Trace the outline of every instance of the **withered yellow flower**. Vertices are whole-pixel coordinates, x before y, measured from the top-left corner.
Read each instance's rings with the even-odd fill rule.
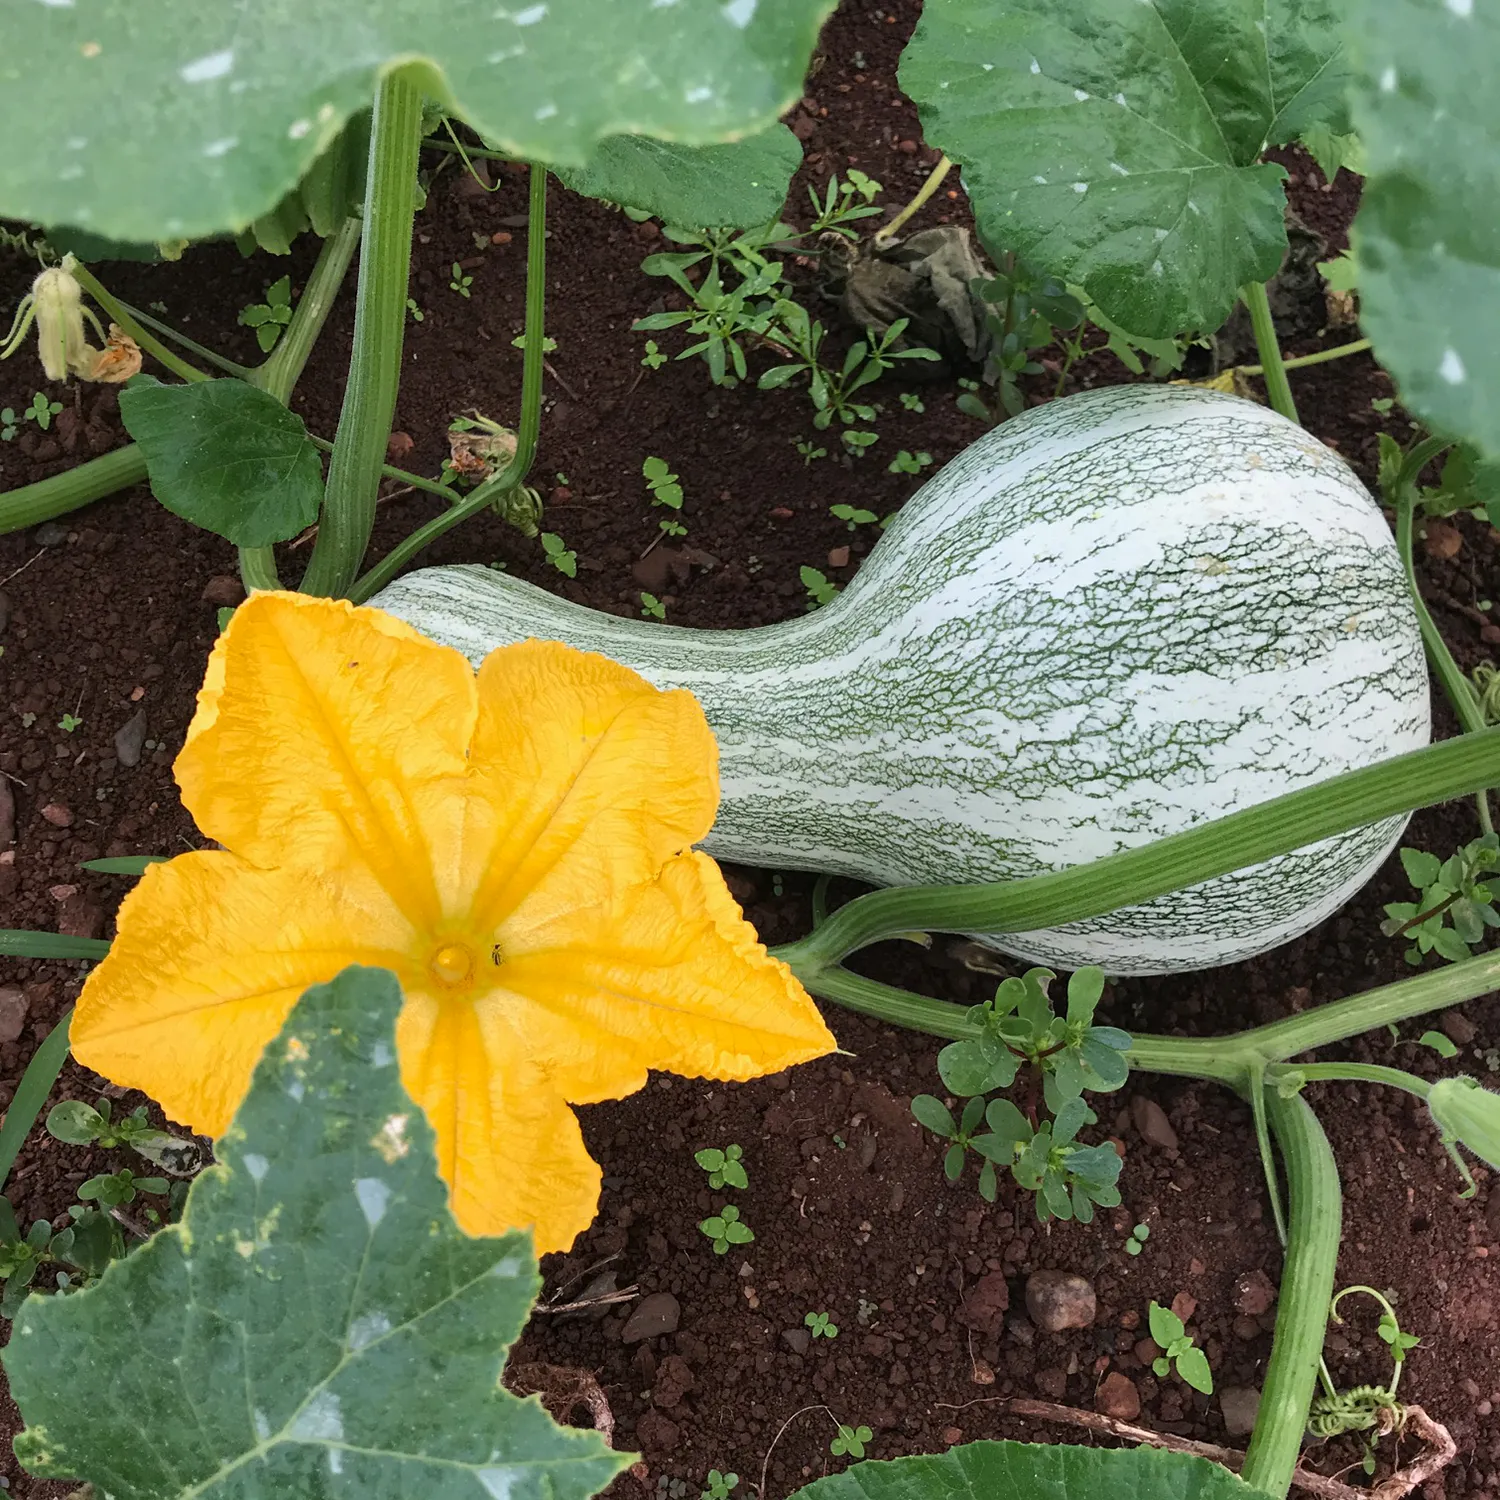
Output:
[[[247,1088],[256,1060],[303,990],[356,962],[394,970],[406,996],[396,1035],[404,1084],[432,1123],[456,1221],[472,1235],[534,1225],[538,1252],[566,1248],[595,1215],[600,1177],[570,1106],[623,1097],[645,1085],[648,1067],[731,1081],[761,1075],[829,1052],[835,1042],[806,993],[745,922],[713,861],[690,847],[709,831],[718,801],[716,744],[690,694],[658,691],[628,669],[559,644],[533,641],[493,651],[476,675],[463,658],[380,611],[297,594],[257,593],[236,611],[214,651],[175,775],[201,831],[224,846],[152,866],[122,905],[114,947],[85,983],[71,1031],[74,1055],[110,1080],[148,1092],[173,1119],[210,1134],[222,1134]]]

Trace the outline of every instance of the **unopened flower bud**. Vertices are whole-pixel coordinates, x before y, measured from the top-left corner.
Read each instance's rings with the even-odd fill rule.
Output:
[[[1427,1099],[1429,1110],[1445,1139],[1462,1143],[1467,1149],[1500,1171],[1500,1094],[1483,1088],[1473,1078],[1461,1076],[1441,1080],[1433,1085]]]

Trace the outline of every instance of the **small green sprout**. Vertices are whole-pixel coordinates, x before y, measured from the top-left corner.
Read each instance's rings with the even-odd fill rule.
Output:
[[[903,392],[898,396],[903,409],[918,413],[925,413],[925,405],[919,395],[914,392]]]
[[[465,274],[459,262],[453,262],[451,268],[450,289],[466,299],[471,298],[471,290],[474,277],[470,274]]]
[[[683,503],[684,494],[677,475],[671,471],[665,461],[649,455],[642,463],[642,473],[652,497],[652,504],[680,511]]]
[[[873,1439],[873,1431],[867,1426],[861,1425],[856,1428],[840,1423],[837,1435],[830,1444],[830,1452],[834,1457],[847,1455],[855,1459],[864,1459],[866,1447]]]
[[[0,410],[0,441],[8,442],[14,439],[19,429],[20,420],[12,407],[6,407]]]
[[[642,608],[641,612],[644,617],[660,620],[664,620],[666,615],[665,605],[653,594],[643,591],[640,596]]]
[[[274,348],[292,315],[290,275],[285,275],[267,288],[264,303],[246,305],[238,315],[238,324],[255,329],[257,342],[264,353]]]
[[[1159,1377],[1165,1377],[1175,1363],[1177,1375],[1193,1388],[1204,1394],[1212,1394],[1214,1388],[1211,1370],[1206,1356],[1186,1332],[1183,1322],[1170,1308],[1164,1308],[1153,1300],[1149,1309],[1149,1325],[1152,1338],[1165,1352],[1153,1361],[1153,1371]]]
[[[1455,1043],[1443,1033],[1435,1030],[1427,1030],[1417,1040],[1417,1045],[1425,1046],[1436,1052],[1445,1059],[1450,1059],[1456,1056],[1459,1050]]]
[[[654,370],[658,369],[667,362],[667,356],[661,352],[655,340],[647,339],[645,352],[640,362],[642,366]]]
[[[576,551],[568,550],[560,536],[550,533],[541,533],[540,540],[548,561],[560,572],[570,578],[576,577],[577,571]]]
[[[831,602],[839,590],[821,571],[804,564],[799,571],[801,581],[809,596],[808,610],[823,606]]]
[[[423,311],[413,298],[409,297],[406,300],[406,306],[409,317],[415,322],[420,323],[424,321],[425,315]]]
[[[1500,837],[1491,832],[1468,844],[1443,861],[1429,852],[1404,847],[1400,852],[1403,869],[1420,895],[1415,903],[1390,903],[1384,907],[1388,919],[1380,925],[1386,936],[1406,936],[1413,940],[1404,957],[1415,967],[1430,951],[1453,963],[1472,957],[1474,946],[1482,942],[1487,929],[1500,927],[1500,915],[1493,908],[1496,891],[1482,879],[1500,864]]]
[[[31,403],[22,416],[29,419],[45,432],[50,426],[52,418],[64,409],[60,401],[50,401],[44,393],[36,392]]]
[[[734,1204],[725,1204],[718,1213],[700,1222],[699,1227],[701,1232],[712,1241],[714,1252],[719,1255],[726,1254],[731,1245],[750,1243],[755,1237],[753,1231],[740,1220],[740,1210]]]
[[[664,535],[671,537],[679,537],[687,535],[688,528],[674,517],[664,517],[659,522],[659,528]]]
[[[695,1152],[695,1162],[709,1174],[710,1187],[717,1190],[726,1186],[739,1189],[748,1188],[748,1177],[743,1162],[743,1150],[738,1144],[732,1144],[723,1149],[709,1148]]]
[[[1133,1257],[1140,1255],[1150,1234],[1149,1226],[1143,1222],[1134,1226],[1124,1246],[1125,1253]]]
[[[83,719],[69,712],[64,712],[58,723],[57,727],[70,734],[83,724]]]
[[[711,1469],[707,1477],[707,1488],[703,1493],[699,1500],[726,1500],[739,1483],[739,1476],[734,1472],[724,1473],[716,1469]]]
[[[895,473],[918,474],[924,468],[931,465],[933,461],[931,454],[925,451],[920,451],[914,454],[903,448],[888,466],[888,472]]]
[[[131,1204],[139,1192],[166,1194],[170,1186],[166,1179],[158,1177],[138,1177],[127,1167],[112,1174],[100,1174],[85,1181],[77,1189],[78,1198],[83,1201],[96,1201],[105,1209]]]
[[[841,440],[851,456],[860,457],[878,440],[878,433],[846,429],[840,433]]]
[[[551,337],[544,335],[542,341],[542,352],[546,354],[557,351],[558,346],[557,341]],[[511,340],[512,347],[524,350],[526,346],[526,335],[522,333]]]
[[[816,1340],[820,1337],[830,1340],[838,1337],[839,1328],[831,1322],[829,1313],[825,1311],[810,1312],[804,1316],[804,1325],[810,1329],[812,1339]]]
[[[827,449],[817,445],[811,440],[794,440],[794,446],[804,462],[804,467],[810,467],[811,462],[827,456]]]
[[[836,504],[829,507],[831,514],[836,518],[846,522],[848,530],[852,533],[862,524],[874,524],[879,519],[873,512],[844,504]]]

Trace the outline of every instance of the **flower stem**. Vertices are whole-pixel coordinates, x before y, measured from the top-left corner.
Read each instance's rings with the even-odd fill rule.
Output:
[[[427,478],[388,464],[383,464],[380,471],[382,478],[390,478],[443,499],[451,505],[456,504],[464,498],[459,492]],[[316,447],[325,452],[332,452],[334,444],[309,432],[308,440]]]
[[[875,234],[874,239],[877,246],[883,246],[889,243],[903,226],[927,203],[945,179],[954,164],[945,153],[934,167],[916,194],[904,208]]]
[[[1266,284],[1259,282],[1245,284],[1241,294],[1250,313],[1254,333],[1261,360],[1261,367],[1271,405],[1284,416],[1295,422],[1299,419],[1286,373],[1269,305]]]
[[[1488,729],[1351,771],[1155,842],[1070,869],[1017,880],[987,884],[897,887],[862,895],[832,914],[822,926],[780,952],[783,958],[812,973],[871,943],[911,930],[958,932],[1023,932],[1099,916],[1288,853],[1337,834],[1477,790],[1500,779],[1500,729]]]
[[[1284,1100],[1272,1089],[1265,1098],[1271,1127],[1280,1150],[1288,1186],[1288,1239],[1283,1262],[1275,1332],[1254,1430],[1240,1476],[1250,1487],[1281,1500],[1286,1496],[1297,1464],[1317,1376],[1335,1278],[1342,1219],[1341,1190],[1336,1163],[1324,1131],[1309,1106],[1300,1096]]]
[[[1268,1078],[1273,1085],[1279,1078],[1298,1077],[1304,1082],[1339,1081],[1372,1082],[1396,1088],[1425,1101],[1430,1093],[1431,1084],[1411,1073],[1381,1065],[1336,1062],[1323,1064],[1280,1064],[1268,1070]]]
[[[251,369],[241,365],[196,342],[164,322],[120,299],[116,299],[116,305],[125,311],[140,324],[171,340],[216,368],[235,378],[249,380],[255,372]]]
[[[132,314],[127,308],[110,294],[86,266],[75,263],[72,273],[77,281],[108,314],[113,321],[145,351],[151,354],[165,367],[189,383],[204,381],[213,378],[181,358],[152,335]]]
[[[131,443],[55,476],[23,486],[0,495],[0,535],[18,531],[81,508],[112,493],[144,481],[148,474],[145,459],[138,445]]]
[[[1371,348],[1371,339],[1363,338],[1356,341],[1330,349],[1282,360],[1283,369],[1288,370],[1317,365],[1365,352]],[[1241,373],[1250,376],[1265,374],[1265,367],[1261,365],[1239,366]]]
[[[381,79],[374,107],[352,356],[334,451],[329,465],[318,538],[301,587],[305,592],[338,597],[347,594],[356,577],[373,527],[380,475],[391,428],[401,374],[422,110],[422,90],[410,71],[398,68]]]
[[[29,1061],[0,1125],[0,1188],[4,1184],[19,1152],[45,1103],[68,1056],[69,1027],[72,1015],[71,1007],[40,1043]]]
[[[364,603],[388,583],[418,553],[458,524],[482,511],[499,496],[523,482],[532,466],[539,437],[544,354],[546,169],[538,162],[530,166],[525,339],[523,354],[522,399],[516,453],[503,471],[480,485],[467,497],[408,536],[355,583],[348,595],[356,603]]]

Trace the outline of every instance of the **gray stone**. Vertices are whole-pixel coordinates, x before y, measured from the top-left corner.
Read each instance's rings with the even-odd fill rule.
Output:
[[[1033,1324],[1041,1331],[1051,1333],[1092,1326],[1096,1312],[1096,1295],[1091,1283],[1081,1276],[1059,1270],[1042,1270],[1034,1273],[1027,1280],[1025,1294],[1027,1310]]]
[[[1254,1430],[1260,1399],[1260,1391],[1253,1387],[1230,1387],[1222,1390],[1219,1397],[1222,1414],[1228,1435],[1232,1437],[1248,1436]]]
[[[20,1038],[28,1012],[28,1002],[23,990],[17,987],[2,987],[0,991],[0,1043],[12,1042]]]
[[[45,548],[55,547],[65,542],[68,536],[68,528],[55,521],[47,521],[38,526],[33,534],[33,540],[36,545]]]
[[[1475,1023],[1460,1010],[1449,1010],[1440,1017],[1440,1025],[1443,1032],[1457,1045],[1461,1047],[1470,1045],[1479,1033]]]
[[[115,733],[114,740],[116,755],[120,765],[127,768],[133,768],[139,764],[146,741],[147,718],[144,710],[139,710]]]
[[[806,1354],[810,1345],[810,1332],[806,1327],[781,1330],[781,1339],[791,1351],[799,1355]]]
[[[676,1332],[680,1319],[680,1306],[678,1300],[670,1293],[661,1292],[648,1295],[641,1300],[625,1323],[621,1335],[622,1341],[628,1344]]]
[[[1178,1137],[1161,1106],[1151,1099],[1138,1095],[1131,1100],[1130,1108],[1132,1121],[1137,1132],[1145,1143],[1166,1150],[1175,1151],[1178,1147]]]

